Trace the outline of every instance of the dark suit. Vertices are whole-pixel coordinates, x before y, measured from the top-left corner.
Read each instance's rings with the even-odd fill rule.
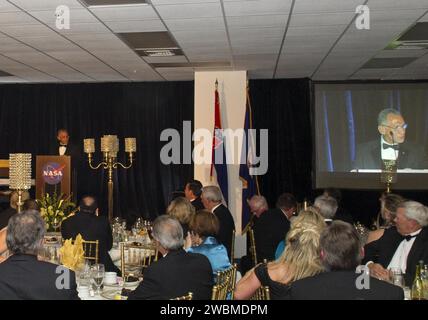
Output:
[[[205,209],[200,197],[198,197],[192,201],[191,202],[191,203],[194,207],[196,212],[200,210]]]
[[[356,169],[382,169],[381,148],[381,142],[379,138],[378,140],[368,142],[358,146],[356,152],[356,159],[353,168]],[[398,164],[398,169],[403,169],[407,168],[416,169],[427,169],[428,167],[423,148],[411,143],[406,142],[399,145]]]
[[[17,211],[17,210],[10,207],[0,213],[0,230],[6,227],[7,227],[9,219],[18,212]]]
[[[13,255],[0,264],[0,300],[78,300],[78,296],[74,272],[70,270],[70,280],[69,289],[57,289],[56,285],[57,279],[61,276],[66,279],[64,269],[56,273],[58,265],[53,264],[46,262],[38,261],[36,256],[32,255]],[[64,285],[68,285],[60,278],[58,282]]]
[[[109,272],[115,272],[120,273],[120,271],[114,264],[109,254],[109,250],[111,250],[113,242],[112,235],[112,231],[108,220],[104,217],[98,217],[93,214],[87,213],[77,213],[73,216],[68,218],[62,222],[61,231],[63,239],[75,239],[78,234],[81,234],[84,240],[93,241],[99,240],[99,263],[105,264],[105,270]]]
[[[227,250],[229,258],[231,258],[231,249],[233,233],[233,230],[235,230],[235,226],[233,218],[228,208],[222,204],[215,209],[213,213],[218,217],[220,226],[218,235],[216,238],[219,242],[225,246]]]
[[[352,215],[345,209],[344,208],[339,206],[333,219],[334,220],[339,220],[352,224],[354,223]]]
[[[274,208],[276,209],[271,209],[267,212],[262,214],[254,227],[254,233],[256,246],[257,260],[261,262],[265,259],[269,261],[274,260],[276,249],[280,241],[284,240],[290,228],[290,222],[280,208]]]
[[[386,269],[391,261],[398,247],[404,238],[400,235],[395,227],[392,227],[384,230],[384,234],[379,240],[372,242],[365,246],[365,255],[363,263],[367,263],[368,261],[372,261],[381,265]],[[416,272],[416,267],[419,261],[422,260],[426,263],[428,262],[428,227],[424,227],[416,237],[407,258],[405,278],[405,282],[407,286],[411,286],[413,282]]]
[[[380,280],[370,277],[369,289],[358,289],[356,285],[358,282],[357,276],[361,276],[353,271],[335,271],[323,273],[312,277],[302,279],[295,282],[291,285],[290,296],[290,300],[404,300],[404,293],[402,288]]]
[[[129,296],[129,300],[165,300],[174,298],[185,295],[192,291],[194,300],[207,300],[211,298],[213,279],[212,268],[208,258],[201,254],[187,253],[182,249],[175,251],[171,251],[163,258],[151,264],[144,272],[144,279],[135,291],[131,292]]]

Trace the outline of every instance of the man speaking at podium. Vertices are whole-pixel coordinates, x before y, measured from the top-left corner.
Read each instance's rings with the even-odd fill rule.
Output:
[[[356,154],[356,159],[354,165],[354,169],[381,169],[384,160],[391,160],[396,162],[398,169],[428,169],[426,162],[425,155],[423,147],[410,143],[405,141],[406,135],[406,130],[408,126],[400,112],[394,109],[389,108],[381,111],[378,116],[378,130],[380,134],[379,139],[362,144],[357,147]]]
[[[71,143],[69,134],[67,129],[62,128],[57,131],[57,143],[51,151],[52,156],[53,155],[66,156],[70,156],[71,160],[71,185],[73,196],[73,201],[75,202],[77,198],[77,174],[80,163],[80,152],[78,146],[72,143]]]

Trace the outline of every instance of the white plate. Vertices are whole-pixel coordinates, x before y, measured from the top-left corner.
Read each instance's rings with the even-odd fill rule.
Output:
[[[140,281],[135,281],[131,282],[124,282],[124,287],[135,287],[139,285]]]
[[[114,289],[116,290],[104,290],[101,294],[102,297],[109,300],[116,300],[115,298],[116,296],[121,294],[121,290]],[[121,300],[127,300],[127,297],[123,296],[121,296]]]

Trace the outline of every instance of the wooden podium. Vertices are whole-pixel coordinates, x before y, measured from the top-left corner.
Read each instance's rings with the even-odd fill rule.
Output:
[[[69,196],[71,192],[71,161],[70,156],[36,156],[36,198],[39,199],[46,193],[52,194],[56,192],[58,196],[62,193],[66,196]]]

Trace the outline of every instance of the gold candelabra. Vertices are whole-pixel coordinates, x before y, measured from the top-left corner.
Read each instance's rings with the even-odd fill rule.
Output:
[[[386,184],[386,192],[389,193],[391,192],[391,186],[392,184],[397,182],[397,161],[395,160],[382,160],[382,161],[381,182]]]
[[[93,155],[95,152],[95,139],[84,139],[84,151],[88,156],[89,167],[94,170],[101,168],[108,171],[108,212],[109,220],[112,221],[113,219],[113,170],[118,168],[119,166],[125,169],[131,168],[134,158],[134,154],[136,151],[136,138],[125,138],[125,151],[128,155],[129,159],[129,164],[125,165],[117,161],[117,155],[119,151],[119,140],[116,135],[104,135],[101,139],[101,151],[103,154],[103,161],[97,165],[93,165]]]
[[[9,189],[18,191],[18,198],[17,209],[19,213],[22,211],[23,202],[22,201],[22,197],[23,191],[31,189],[31,154],[23,153],[17,153],[15,154],[9,154]]]

